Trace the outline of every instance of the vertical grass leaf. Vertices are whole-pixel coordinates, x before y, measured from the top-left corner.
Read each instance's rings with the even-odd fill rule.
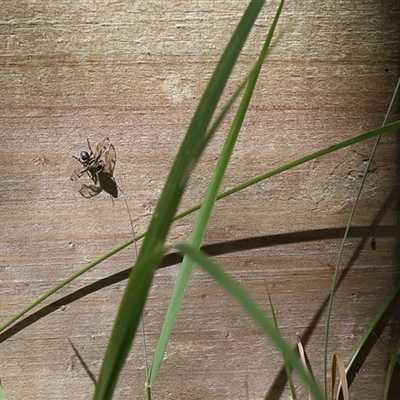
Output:
[[[259,74],[268,52],[272,38],[284,4],[284,0],[282,0],[279,6],[261,51],[257,62],[250,75],[247,86],[220,155],[215,169],[213,173],[191,235],[190,244],[197,249],[201,246],[216,200],[221,185],[249,105]],[[147,385],[151,387],[154,383],[179,313],[187,287],[189,282],[193,267],[193,263],[190,258],[184,257],[176,282],[171,299],[164,321],[158,344],[156,349],[150,374]]]

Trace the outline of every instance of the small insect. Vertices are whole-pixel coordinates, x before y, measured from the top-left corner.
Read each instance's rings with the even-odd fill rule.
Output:
[[[118,187],[113,177],[113,174],[116,162],[116,152],[115,148],[110,142],[108,137],[107,137],[97,145],[93,153],[89,140],[87,140],[88,146],[88,150],[82,150],[78,156],[80,157],[72,156],[81,163],[81,167],[72,174],[70,179],[74,181],[78,179],[86,173],[94,183],[89,185],[83,183],[79,191],[82,196],[86,198],[90,198],[96,196],[103,190],[108,193],[114,198],[118,198]]]
[[[376,248],[376,241],[373,237],[371,240],[371,242],[370,240],[372,250],[374,250],[375,252]]]

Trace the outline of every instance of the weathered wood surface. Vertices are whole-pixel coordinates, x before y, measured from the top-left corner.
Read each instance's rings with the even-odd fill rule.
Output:
[[[245,7],[246,1],[170,1],[101,2],[91,1],[48,2],[39,0],[23,2],[3,1],[1,6],[0,105],[1,126],[0,173],[1,235],[0,246],[1,324],[63,279],[131,237],[129,217],[122,196],[113,203],[105,193],[89,200],[78,195],[80,184],[68,180],[77,163],[71,156],[84,147],[88,136],[94,143],[109,135],[117,150],[116,178],[123,190],[139,234],[145,230],[178,147],[213,68]],[[398,77],[400,5],[394,0],[386,2],[287,2],[279,28],[281,36],[267,61],[224,184],[225,189],[298,157],[381,125]],[[304,165],[219,202],[206,238],[216,259],[269,310],[265,286],[268,284],[280,324],[288,340],[294,344],[298,333],[303,336],[315,375],[322,382],[323,342],[326,305],[340,242],[373,142],[369,141]],[[126,282],[124,271],[132,266],[136,255],[131,247],[95,268],[37,308],[33,317],[0,336],[0,376],[8,399],[90,399],[95,385],[75,354],[72,343],[93,375],[97,376],[119,301]],[[236,399],[287,398],[280,356],[241,310],[203,272],[196,270],[154,391],[155,399]],[[330,353],[340,352],[347,361],[373,317],[398,279],[398,142],[395,133],[383,137],[355,217],[354,226],[342,262],[344,270],[334,307]],[[145,327],[148,350],[152,355],[179,265],[169,265],[158,272],[147,307]],[[351,388],[354,398],[381,399],[388,356],[378,343],[366,357]],[[139,334],[118,386],[116,399],[143,398],[145,374],[143,348]],[[181,209],[200,201],[226,132],[226,124],[205,154],[188,187]],[[276,4],[265,8],[231,80],[237,85],[254,61]],[[177,222],[170,235],[171,243],[188,238],[194,217]],[[383,339],[399,337],[392,323],[385,328]],[[371,250],[370,239],[376,239],[376,251]]]

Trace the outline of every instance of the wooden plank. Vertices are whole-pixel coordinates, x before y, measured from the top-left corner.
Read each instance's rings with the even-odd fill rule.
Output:
[[[131,237],[129,216],[122,195],[113,202],[104,192],[92,199],[84,199],[77,193],[81,183],[68,180],[78,163],[71,157],[85,147],[87,137],[95,144],[108,135],[118,151],[115,178],[122,189],[139,234],[145,230],[182,137],[216,63],[245,8],[246,2],[179,1],[123,2],[46,2],[39,0],[21,3],[2,1],[0,33],[1,192],[0,282],[2,290],[0,316],[2,323],[65,278]],[[226,189],[298,157],[381,125],[398,77],[400,7],[397,1],[352,3],[296,1],[287,3],[278,29],[281,34],[265,66],[224,183]],[[218,203],[206,239],[215,258],[269,310],[265,287],[268,283],[283,332],[294,345],[297,333],[302,335],[317,379],[321,382],[326,304],[341,237],[373,143],[369,141],[314,161],[248,189]],[[0,336],[1,379],[8,398],[92,398],[94,384],[70,343],[74,346],[92,374],[97,378],[127,274],[136,257],[132,247],[95,268],[36,309],[37,314]],[[262,398],[271,399],[288,397],[279,354],[235,304],[206,275],[196,270],[154,391],[154,398]],[[382,139],[353,224],[360,228],[352,232],[343,261],[344,275],[335,301],[329,359],[336,350],[348,360],[372,318],[392,289],[398,275],[397,136],[391,133]],[[170,264],[158,272],[146,309],[145,332],[150,358],[155,347],[179,265]],[[364,362],[351,389],[353,398],[380,399],[388,360],[385,349],[375,346]],[[201,201],[228,128],[228,121],[205,153],[193,175],[181,206],[181,210]],[[116,399],[142,397],[145,379],[143,348],[139,334],[119,384]],[[230,92],[241,81],[256,58],[277,3],[266,6],[232,76]],[[191,232],[194,216],[176,223],[170,235],[170,242],[186,240]],[[389,324],[383,338],[399,337],[395,327]],[[370,238],[376,240],[376,250],[370,247]]]

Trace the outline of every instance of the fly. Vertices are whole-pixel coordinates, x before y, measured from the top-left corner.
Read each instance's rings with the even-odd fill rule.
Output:
[[[82,150],[78,156],[80,157],[72,156],[81,163],[81,167],[71,175],[71,180],[75,181],[87,173],[94,184],[82,184],[79,191],[82,196],[86,198],[90,198],[96,196],[103,190],[108,193],[114,198],[118,198],[118,188],[113,176],[113,174],[116,162],[116,152],[115,148],[110,142],[108,136],[96,146],[95,151],[92,150],[89,140],[87,140],[88,146],[88,150]]]

